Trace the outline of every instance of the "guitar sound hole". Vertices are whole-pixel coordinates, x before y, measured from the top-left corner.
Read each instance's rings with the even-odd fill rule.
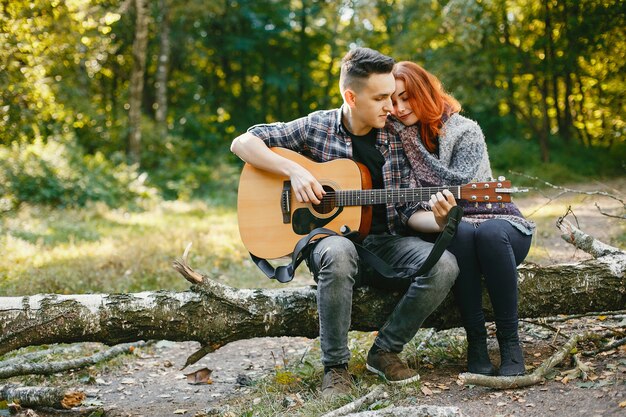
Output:
[[[330,186],[324,185],[323,188],[326,192],[326,194],[319,205],[312,205],[313,210],[318,213],[323,214],[331,213],[330,212],[335,209],[336,205],[336,200],[334,190]]]

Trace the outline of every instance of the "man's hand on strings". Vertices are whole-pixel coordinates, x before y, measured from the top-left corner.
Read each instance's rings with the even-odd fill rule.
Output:
[[[292,190],[298,202],[305,203],[320,204],[321,200],[326,193],[322,186],[310,172],[298,164],[294,164],[290,174],[290,178]]]

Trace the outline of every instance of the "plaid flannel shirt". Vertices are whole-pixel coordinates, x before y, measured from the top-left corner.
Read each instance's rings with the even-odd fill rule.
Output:
[[[262,139],[268,147],[282,147],[298,152],[317,162],[325,162],[340,158],[353,159],[352,139],[341,123],[342,109],[316,111],[304,117],[286,123],[282,122],[255,125],[249,128],[248,132]],[[388,128],[379,129],[376,144],[377,149],[381,152],[386,161],[383,167],[383,178],[385,189],[407,188],[409,186],[410,168],[402,147],[399,137]],[[386,210],[388,231],[392,234],[403,233],[406,229],[406,221],[418,208],[416,203],[402,204],[387,204]]]

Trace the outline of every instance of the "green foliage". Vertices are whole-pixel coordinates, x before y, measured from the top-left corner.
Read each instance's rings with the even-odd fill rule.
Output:
[[[564,143],[555,139],[551,144],[551,155],[550,162],[542,162],[540,149],[538,143],[530,140],[517,140],[509,139],[498,143],[488,145],[494,175],[504,175],[510,177],[509,171],[538,177],[545,181],[560,184],[570,182],[584,181],[590,178],[604,178],[620,176],[624,173],[624,161],[626,161],[626,143],[613,145],[609,150],[602,147],[585,147],[575,143]],[[515,176],[515,183],[531,185],[527,178]]]
[[[134,168],[121,164],[116,166],[107,161],[100,152],[90,155],[83,155],[77,145],[52,139],[46,142],[37,140],[29,144],[21,144],[14,142],[9,146],[0,146],[0,192],[6,209],[23,203],[40,204],[71,207],[81,207],[91,201],[101,201],[110,206],[119,206],[123,204],[154,197],[156,191],[145,185],[145,174],[139,174]]]
[[[166,199],[198,197],[227,200],[234,187],[240,163],[227,152],[232,139],[252,124],[297,118],[315,110],[342,105],[337,84],[341,56],[354,45],[375,47],[397,59],[416,60],[440,78],[449,92],[459,99],[468,116],[478,121],[487,136],[497,169],[523,169],[549,179],[575,180],[585,175],[595,177],[623,172],[626,123],[623,95],[626,54],[626,15],[620,0],[510,0],[502,1],[360,0],[336,2],[315,0],[305,2],[240,0],[219,2],[169,0],[152,4],[143,84],[141,168]],[[134,3],[118,0],[57,1],[43,0],[14,0],[0,3],[0,144],[10,148],[12,143],[33,144],[61,136],[81,148],[70,162],[72,173],[44,158],[39,164],[29,159],[27,168],[38,173],[13,180],[22,190],[2,191],[14,201],[44,201],[54,204],[81,204],[93,200],[115,205],[126,201],[115,184],[137,182],[127,168],[113,169],[103,161],[105,155],[112,165],[125,165],[129,136],[129,88],[134,60],[132,46],[135,36]],[[164,125],[156,120],[161,39],[167,21],[172,52],[167,63],[167,112]],[[72,178],[88,183],[95,190],[69,183]],[[106,172],[101,180],[95,172]]]

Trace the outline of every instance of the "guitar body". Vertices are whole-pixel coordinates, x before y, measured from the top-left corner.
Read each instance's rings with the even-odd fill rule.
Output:
[[[299,203],[289,188],[289,178],[258,169],[249,164],[245,164],[240,179],[238,191],[238,219],[240,235],[247,250],[258,258],[275,259],[291,254],[297,242],[315,228],[324,227],[339,233],[344,226],[359,233],[363,238],[368,234],[371,223],[372,206],[345,206],[339,207],[323,202],[317,206],[310,203]],[[365,167],[349,159],[340,159],[322,163],[317,163],[293,151],[282,148],[270,148],[276,153],[300,164],[315,176],[327,192],[345,189],[354,189],[359,190],[372,188],[369,173]]]

